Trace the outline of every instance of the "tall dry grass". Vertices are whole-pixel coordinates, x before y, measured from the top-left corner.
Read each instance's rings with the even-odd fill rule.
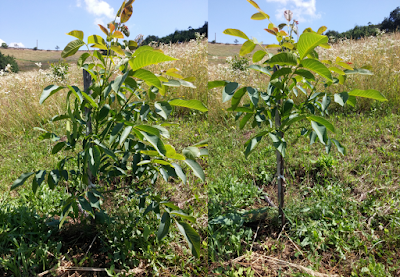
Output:
[[[64,112],[65,108],[65,92],[60,92],[49,98],[44,104],[40,105],[39,102],[40,96],[44,88],[49,85],[54,84],[62,85],[66,83],[72,85],[76,85],[82,88],[82,70],[78,69],[76,65],[72,65],[64,81],[52,74],[50,70],[43,70],[39,68],[33,71],[23,72],[16,74],[7,74],[0,77],[0,136],[13,137],[16,132],[22,132],[33,127],[41,125],[47,119],[53,116]]]
[[[320,58],[335,60],[338,56],[342,58],[346,61],[353,63],[354,68],[359,68],[365,65],[370,65],[374,75],[370,76],[362,75],[350,75],[347,80],[344,86],[332,86],[330,91],[335,92],[348,91],[355,88],[364,89],[374,89],[380,91],[388,100],[388,102],[381,104],[371,100],[358,98],[356,107],[360,110],[368,110],[372,108],[376,105],[389,108],[394,112],[399,111],[400,97],[400,32],[391,33],[376,37],[369,37],[356,40],[342,40],[332,45],[331,49],[319,49]]]
[[[61,91],[51,97],[42,105],[39,104],[39,99],[44,87],[52,84],[65,85],[65,84],[74,85],[83,88],[82,74],[82,70],[75,65],[71,65],[65,80],[63,81],[52,75],[51,71],[38,68],[32,71],[15,74],[8,73],[0,76],[0,136],[12,138],[15,132],[23,132],[34,127],[39,126],[52,117],[65,111],[65,101],[66,91]],[[183,76],[186,77],[192,76],[197,79],[193,82],[197,89],[184,87],[174,88],[169,88],[169,93],[171,97],[179,97],[185,99],[196,99],[201,100],[206,106],[208,101],[207,92],[207,83],[208,79],[207,70],[207,40],[200,35],[197,40],[193,40],[189,42],[180,44],[166,44],[158,47],[166,54],[179,59],[180,60],[155,65],[149,68],[155,73],[174,67],[180,69]]]
[[[172,67],[180,70],[179,74],[186,78],[187,77],[194,77],[196,78],[193,84],[197,87],[195,89],[184,87],[170,87],[168,93],[170,97],[180,97],[186,99],[196,99],[201,101],[207,105],[208,101],[208,92],[207,88],[208,76],[208,60],[207,56],[208,44],[207,39],[200,35],[196,40],[191,40],[191,41],[179,44],[162,44],[158,46],[165,54],[178,59],[177,61],[166,62],[148,67],[153,73],[159,73]]]
[[[317,49],[319,53],[320,59],[329,59],[334,61],[337,57],[341,57],[347,62],[351,62],[355,68],[359,68],[364,65],[368,65],[372,66],[372,71],[374,75],[370,76],[366,75],[349,75],[345,85],[330,86],[327,91],[335,93],[345,91],[349,91],[355,88],[364,89],[374,89],[380,91],[389,101],[382,103],[368,99],[360,98],[357,99],[357,110],[364,111],[379,107],[384,110],[395,112],[399,111],[400,103],[400,33],[396,33],[388,34],[378,37],[370,37],[357,40],[343,40],[336,43],[329,49],[325,49],[321,48]],[[228,64],[218,64],[216,65],[209,65],[209,80],[221,80],[234,81],[246,86],[250,86],[261,88],[266,86],[269,79],[259,73],[251,72],[242,72],[232,70]],[[221,88],[217,88],[210,91],[209,96],[209,100],[211,104],[209,118],[219,120],[227,114],[223,111],[229,106],[221,102]],[[296,101],[301,101],[303,96],[301,93]],[[319,91],[325,91],[324,87],[320,86]]]

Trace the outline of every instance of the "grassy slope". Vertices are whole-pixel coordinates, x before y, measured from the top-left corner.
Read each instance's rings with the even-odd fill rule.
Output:
[[[21,72],[33,70],[39,68],[34,64],[41,62],[43,69],[48,69],[51,63],[55,63],[62,59],[61,54],[62,51],[48,50],[42,50],[20,49],[16,49],[10,48],[6,49],[0,48],[0,52],[1,52],[5,55],[9,55],[15,57],[20,70]],[[71,57],[66,58],[66,61],[70,63],[76,63],[79,57],[79,53],[83,53],[83,51],[81,51],[75,55]]]

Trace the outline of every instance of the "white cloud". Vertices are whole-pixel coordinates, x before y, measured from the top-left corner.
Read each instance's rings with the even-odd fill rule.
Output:
[[[98,25],[99,24],[105,27],[106,27],[107,23],[106,25],[105,22],[103,18],[96,18],[94,22],[95,25]]]
[[[5,40],[4,42],[1,38],[0,41],[0,47],[2,43],[5,43]]]
[[[82,0],[77,0],[76,2],[76,6],[79,7],[81,7],[82,3]]]
[[[26,47],[22,44],[24,43],[18,42],[20,43],[13,42],[8,45],[8,46],[12,48],[24,48]]]
[[[115,15],[114,10],[107,2],[100,0],[84,0],[84,1],[86,5],[86,10],[90,13],[95,15],[98,17],[104,16],[108,18],[113,19]]]
[[[265,0],[268,2],[273,2],[278,3],[279,7],[276,11],[276,17],[281,20],[285,21],[283,13],[286,10],[291,10],[293,13],[293,18],[301,23],[305,22],[309,22],[313,20],[313,19],[317,19],[321,17],[321,14],[317,12],[316,7],[316,0]]]

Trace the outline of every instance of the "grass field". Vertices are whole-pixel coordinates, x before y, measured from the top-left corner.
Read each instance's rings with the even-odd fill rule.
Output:
[[[9,49],[0,48],[0,52],[1,52],[5,55],[9,55],[15,57],[20,70],[20,71],[24,72],[34,70],[38,68],[35,63],[42,63],[42,69],[48,69],[51,63],[56,63],[61,60],[62,60],[61,55],[62,51],[50,50],[35,50],[27,49],[7,48]],[[77,59],[80,58],[78,54],[85,51],[80,51],[79,53],[71,57],[64,59],[69,63],[76,63]]]
[[[137,269],[135,276],[394,276],[400,276],[400,120],[399,73],[400,33],[379,37],[345,41],[334,45],[331,50],[320,51],[319,55],[329,58],[340,56],[357,66],[368,64],[372,66],[373,76],[349,77],[347,85],[335,87],[340,91],[347,91],[353,88],[372,88],[380,91],[390,101],[382,103],[365,100],[358,101],[355,108],[331,105],[329,120],[338,129],[333,136],[347,148],[347,155],[343,156],[335,150],[327,155],[321,143],[310,144],[308,138],[300,135],[301,124],[285,137],[288,144],[285,176],[286,197],[285,212],[288,222],[281,231],[277,210],[270,207],[265,200],[265,194],[277,204],[275,177],[275,151],[267,137],[263,139],[256,150],[246,159],[243,153],[243,144],[259,130],[246,126],[240,129],[233,113],[227,112],[227,104],[221,102],[222,89],[207,90],[207,80],[229,80],[263,89],[269,80],[260,72],[233,70],[225,58],[238,55],[241,45],[210,44],[203,40],[177,45],[164,45],[160,47],[165,53],[180,59],[173,64],[183,76],[195,76],[196,89],[171,87],[167,92],[168,98],[199,99],[209,107],[208,114],[177,109],[173,117],[173,126],[168,127],[172,137],[167,141],[176,147],[177,151],[204,139],[209,139],[209,158],[198,161],[206,172],[207,183],[202,183],[191,174],[188,183],[158,181],[154,187],[155,191],[197,219],[194,227],[201,237],[201,255],[198,260],[193,257],[176,228],[161,242],[154,240],[160,220],[151,215],[135,222],[138,210],[136,201],[127,199],[127,192],[121,188],[126,180],[115,182],[113,189],[120,191],[104,200],[107,211],[112,217],[112,223],[101,225],[71,221],[60,230],[46,224],[57,216],[61,203],[67,196],[64,185],[53,191],[43,185],[35,195],[28,183],[16,191],[9,191],[12,182],[24,172],[42,168],[52,168],[64,152],[50,155],[54,143],[37,139],[41,132],[32,128],[40,127],[55,133],[61,132],[66,126],[49,120],[55,115],[65,111],[64,92],[52,96],[43,106],[38,103],[43,88],[54,83],[82,86],[82,70],[72,65],[64,81],[53,77],[50,71],[33,66],[33,70],[0,76],[0,222],[5,222],[0,227],[0,276],[34,276],[52,269],[53,273],[40,275],[46,276],[66,274],[61,267],[76,267],[126,270]],[[51,51],[16,50],[13,55],[18,59],[36,62],[58,61]],[[104,272],[100,273],[77,271],[75,276],[109,276]],[[156,73],[166,70],[165,65],[161,64],[149,68]],[[36,53],[44,55],[37,59],[33,58]]]
[[[275,176],[275,152],[267,137],[246,160],[243,153],[245,142],[260,130],[247,127],[240,130],[234,114],[225,112],[228,106],[221,101],[222,89],[210,90],[209,100],[213,102],[209,114],[211,143],[209,195],[209,252],[210,270],[217,276],[400,276],[399,248],[400,244],[400,204],[399,200],[400,166],[399,146],[400,118],[398,114],[400,103],[399,95],[400,65],[397,58],[400,48],[400,37],[397,33],[379,38],[369,38],[356,41],[344,41],[333,46],[331,50],[322,50],[318,53],[325,58],[343,57],[357,67],[366,64],[372,65],[373,76],[350,77],[346,86],[338,87],[337,91],[347,91],[353,88],[371,88],[381,91],[389,101],[384,103],[362,100],[353,108],[331,107],[329,121],[338,128],[335,137],[343,142],[349,152],[344,157],[336,151],[327,155],[321,144],[308,145],[309,139],[301,136],[296,129],[285,138],[291,150],[286,157],[286,204],[285,213],[288,220],[282,232],[279,227],[277,210],[269,207],[263,196],[268,195],[272,202],[277,203]],[[209,64],[209,80],[228,80],[261,88],[267,81],[253,71],[235,71],[222,58],[219,63]],[[209,56],[229,56],[239,47],[214,44],[210,49]]]

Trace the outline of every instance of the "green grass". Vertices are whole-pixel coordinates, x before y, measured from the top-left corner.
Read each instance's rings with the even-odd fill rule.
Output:
[[[194,226],[201,236],[201,259],[193,258],[177,228],[172,224],[170,234],[159,243],[155,235],[158,229],[159,221],[155,215],[150,214],[137,220],[140,213],[137,198],[129,198],[130,192],[124,188],[114,195],[106,194],[103,205],[109,216],[109,220],[95,225],[81,218],[72,219],[59,231],[48,225],[59,212],[66,197],[65,186],[61,185],[53,192],[44,184],[35,196],[32,192],[29,182],[15,191],[9,192],[10,185],[22,172],[53,168],[59,158],[63,156],[62,151],[57,155],[50,155],[53,143],[38,140],[39,131],[31,130],[15,134],[15,142],[5,137],[0,141],[1,163],[0,173],[1,177],[0,218],[6,223],[0,231],[0,274],[14,274],[14,276],[31,276],[49,269],[56,265],[59,259],[65,259],[61,265],[95,267],[123,269],[133,268],[145,265],[147,274],[165,274],[169,276],[192,276],[193,272],[200,276],[207,276],[207,242],[206,237],[207,215],[207,187],[194,176],[188,174],[188,181],[186,185],[176,181],[167,182],[159,181],[153,188],[153,192],[166,199],[171,200],[188,214],[197,217],[197,222]],[[186,119],[178,118],[174,120],[177,124],[170,129],[171,137],[176,138],[168,142],[177,146],[178,150],[208,138],[208,124],[204,115],[189,115]],[[59,134],[62,127],[45,122],[41,127]],[[115,190],[121,188],[127,180],[121,180],[113,185]],[[200,163],[206,168],[207,160],[203,159]],[[91,240],[95,241],[92,248],[88,250]],[[179,136],[182,132],[188,136]]]
[[[329,120],[339,129],[335,137],[349,150],[347,156],[343,156],[335,150],[330,154],[324,154],[324,146],[317,142],[310,146],[307,138],[300,137],[296,143],[297,131],[287,136],[288,148],[286,163],[286,206],[285,211],[288,221],[283,232],[279,233],[277,213],[274,209],[260,209],[267,206],[256,186],[262,189],[276,203],[276,188],[271,182],[275,173],[275,154],[267,139],[245,160],[243,152],[243,144],[251,135],[252,129],[238,130],[232,119],[228,119],[224,124],[211,126],[210,130],[211,144],[209,198],[209,237],[210,244],[209,259],[213,268],[218,269],[219,262],[233,259],[255,249],[262,249],[264,254],[295,263],[309,266],[316,271],[328,273],[336,273],[348,276],[395,276],[400,267],[400,260],[391,257],[397,257],[400,240],[399,194],[398,189],[400,156],[396,150],[399,146],[400,119],[398,115],[390,114],[383,116],[372,113],[350,114],[334,113]],[[245,212],[254,210],[262,214],[262,218],[256,217],[250,222]],[[287,268],[282,272],[295,274]]]

